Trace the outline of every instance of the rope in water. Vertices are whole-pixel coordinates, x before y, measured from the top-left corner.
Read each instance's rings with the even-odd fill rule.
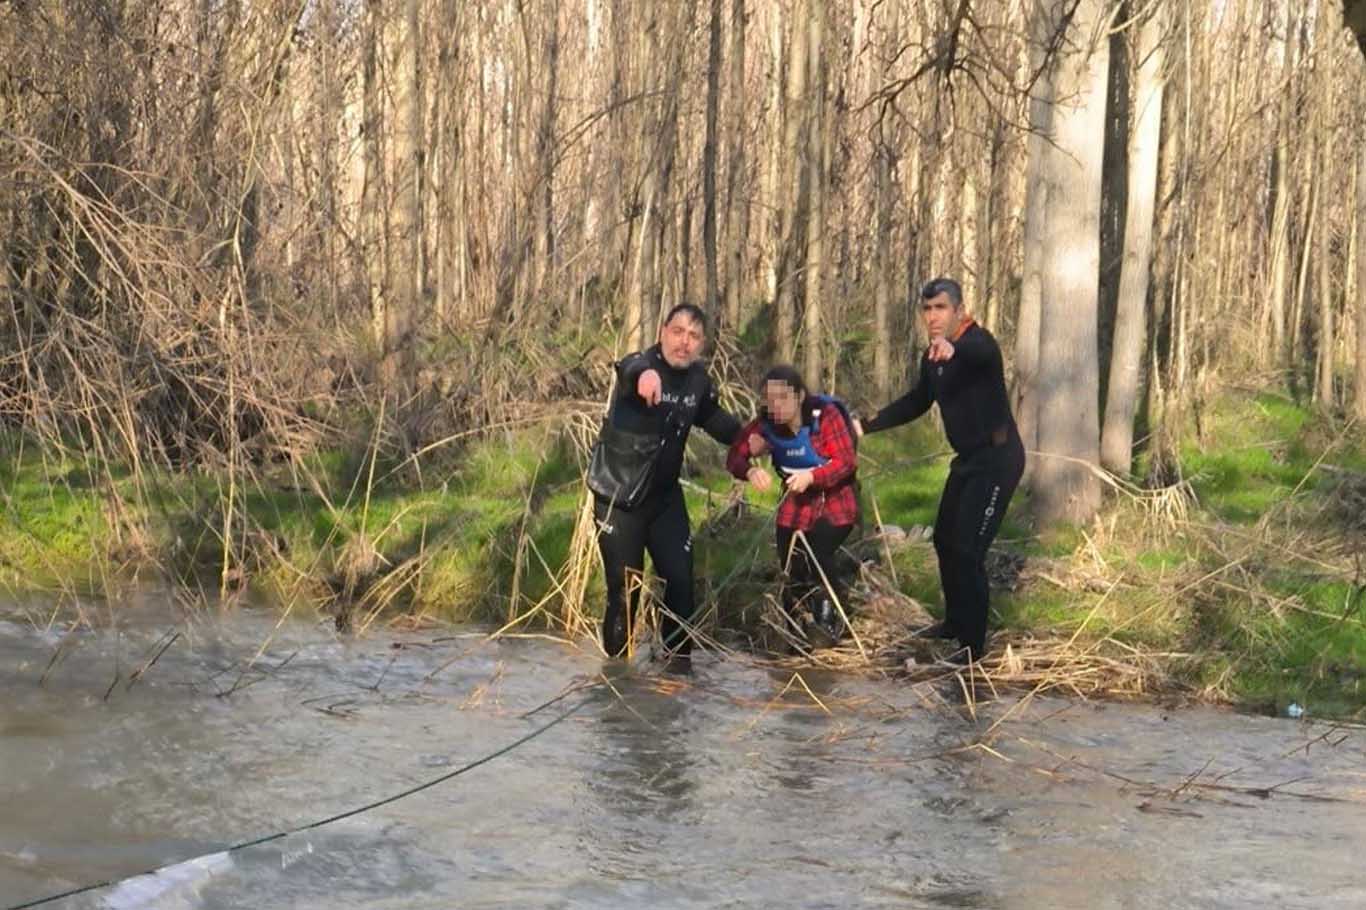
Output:
[[[323,819],[234,844],[223,849],[199,855],[208,856],[218,853],[231,853],[279,840],[288,836],[328,825],[398,801],[450,780],[503,756],[550,730],[576,713],[592,699],[590,694],[546,723],[508,744],[496,750],[442,775],[395,794]],[[142,875],[150,875],[169,867],[200,858],[195,856],[122,877],[101,881],[4,908],[4,910],[28,910],[71,897],[103,889]],[[524,716],[536,713],[540,707]]]

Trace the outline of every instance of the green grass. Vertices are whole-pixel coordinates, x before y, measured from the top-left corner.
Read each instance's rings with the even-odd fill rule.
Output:
[[[314,454],[295,470],[274,465],[238,491],[237,504],[250,518],[235,525],[232,558],[255,582],[277,593],[327,593],[369,543],[379,555],[378,576],[419,557],[424,568],[402,585],[394,605],[450,618],[501,622],[507,615],[520,531],[531,539],[518,579],[523,608],[550,592],[569,551],[582,497],[577,456],[557,433],[539,430],[499,434],[425,464],[421,476],[387,455],[371,466],[364,442]],[[1171,579],[1217,570],[1219,556],[1182,531],[1156,538],[1123,502],[1109,503],[1098,528],[1064,528],[1037,535],[1030,525],[1025,493],[1013,501],[997,544],[1039,565],[1065,567],[1097,546],[1107,577],[1123,579],[1097,611],[1097,590],[1061,588],[1034,574],[1024,587],[994,596],[993,624],[1000,629],[1070,635],[1087,619],[1084,633],[1197,655],[1181,672],[1188,683],[1217,686],[1244,703],[1275,707],[1294,699],[1320,713],[1351,714],[1366,706],[1360,678],[1366,665],[1366,603],[1347,582],[1291,557],[1269,557],[1245,568],[1263,594],[1255,604],[1235,589],[1202,588],[1191,596],[1175,596]],[[0,491],[6,518],[0,529],[0,569],[16,589],[54,578],[98,578],[122,538],[108,520],[115,492],[125,505],[124,525],[140,527],[159,560],[181,576],[218,572],[222,558],[223,477],[204,472],[104,471],[73,458],[44,457],[12,437],[0,440]],[[1179,456],[1199,502],[1193,517],[1200,525],[1259,535],[1262,515],[1277,509],[1279,529],[1333,520],[1315,506],[1336,495],[1334,475],[1314,470],[1317,462],[1366,471],[1361,437],[1341,439],[1333,423],[1276,395],[1227,396],[1206,408],[1202,436],[1191,432]],[[722,516],[733,483],[723,469],[723,450],[699,432],[689,451],[686,496],[693,523],[699,595],[745,611],[775,589],[771,513],[778,493],[747,495],[754,508],[740,520]],[[929,420],[862,440],[860,472],[865,528],[874,526],[874,502],[884,522],[911,530],[932,526],[949,463],[941,431]],[[904,591],[938,613],[941,597],[933,548],[921,540],[894,554],[898,578]],[[600,578],[589,593],[594,605],[602,600]]]

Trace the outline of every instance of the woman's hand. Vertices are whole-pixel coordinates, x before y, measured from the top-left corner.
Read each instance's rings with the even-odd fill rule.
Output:
[[[813,471],[808,469],[797,471],[789,475],[786,480],[786,486],[789,491],[795,493],[801,493],[806,491],[811,485],[813,481]]]
[[[759,492],[766,492],[771,488],[772,482],[772,477],[766,470],[758,466],[753,466],[749,468],[746,476],[751,485]]]

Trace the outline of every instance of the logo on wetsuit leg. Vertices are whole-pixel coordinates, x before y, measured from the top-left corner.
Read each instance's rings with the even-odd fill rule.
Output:
[[[684,540],[683,546],[683,551],[690,554],[692,546],[692,539],[690,535]]]
[[[978,531],[978,537],[983,536],[991,519],[995,513],[995,509],[998,499],[1000,490],[1000,486],[996,484],[993,488],[989,502],[984,512],[984,516]]]

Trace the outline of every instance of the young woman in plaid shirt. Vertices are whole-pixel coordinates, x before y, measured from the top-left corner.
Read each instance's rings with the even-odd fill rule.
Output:
[[[782,601],[794,618],[803,602],[809,602],[814,634],[837,642],[845,630],[830,595],[843,602],[844,591],[834,558],[860,517],[855,484],[857,461],[853,432],[841,409],[828,399],[809,394],[805,382],[794,367],[783,365],[772,368],[763,379],[761,415],[742,429],[728,451],[727,468],[736,478],[749,481],[759,492],[771,488],[772,476],[750,460],[768,455],[783,482],[785,493],[778,507],[776,522],[777,549],[787,572]],[[800,530],[806,545],[796,536]]]

